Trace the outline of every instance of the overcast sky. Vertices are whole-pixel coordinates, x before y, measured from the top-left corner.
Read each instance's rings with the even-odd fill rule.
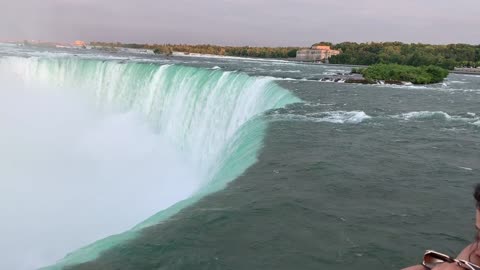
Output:
[[[463,43],[480,44],[480,0],[295,0],[128,0],[0,0],[0,40],[17,40],[30,39],[60,41],[72,41],[78,39],[89,41],[111,41],[149,43],[174,43],[236,45],[250,45],[283,46],[287,45],[306,46],[319,41],[331,41],[335,42],[350,41],[394,41],[436,43]]]

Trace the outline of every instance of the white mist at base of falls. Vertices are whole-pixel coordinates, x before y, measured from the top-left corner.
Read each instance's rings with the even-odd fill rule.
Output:
[[[61,89],[26,88],[3,78],[0,93],[0,221],[0,237],[1,269],[31,269],[46,265],[62,258],[65,254],[101,238],[127,230],[162,209],[190,196],[199,186],[199,181],[188,160],[164,138],[152,132],[141,117],[133,113],[110,114],[95,112],[83,98],[69,94]]]

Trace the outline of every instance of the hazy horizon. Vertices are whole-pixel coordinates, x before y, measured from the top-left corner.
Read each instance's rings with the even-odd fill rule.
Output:
[[[308,0],[289,0],[279,1],[267,0],[260,3],[251,0],[237,1],[227,0],[223,1],[213,0],[208,1],[178,0],[173,4],[163,1],[141,0],[133,2],[105,0],[100,2],[89,0],[47,0],[40,2],[32,0],[3,3],[5,7],[0,12],[0,40],[37,40],[61,42],[70,42],[76,40],[135,43],[210,44],[240,46],[244,45],[257,46],[307,46],[320,41],[329,41],[335,43],[347,41],[358,42],[377,42],[398,41],[408,43],[448,44],[457,43],[480,44],[480,20],[475,11],[480,9],[480,2],[473,0],[461,0],[454,3],[446,0],[426,0],[422,1],[410,0],[399,2],[375,0],[358,1],[346,0],[332,2]]]

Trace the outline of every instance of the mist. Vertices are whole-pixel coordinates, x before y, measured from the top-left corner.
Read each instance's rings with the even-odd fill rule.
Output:
[[[166,139],[155,133],[141,116],[131,113],[105,112],[97,110],[92,102],[78,91],[26,84],[6,70],[0,70],[0,206],[0,251],[2,255],[0,269],[31,269],[52,264],[70,252],[101,238],[127,230],[141,221],[178,201],[188,197],[198,189],[199,182],[188,158],[184,156]]]

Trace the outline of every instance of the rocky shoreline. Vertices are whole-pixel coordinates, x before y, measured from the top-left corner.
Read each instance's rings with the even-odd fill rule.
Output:
[[[324,82],[346,83],[355,84],[380,84],[403,85],[407,85],[411,84],[410,82],[406,82],[394,80],[387,80],[383,81],[381,80],[373,80],[365,79],[361,74],[355,73],[337,73],[336,75],[332,75],[327,77],[323,77],[319,79],[319,81]]]

